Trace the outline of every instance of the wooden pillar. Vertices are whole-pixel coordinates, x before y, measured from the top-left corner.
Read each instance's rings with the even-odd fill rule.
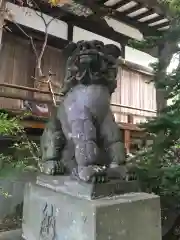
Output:
[[[0,47],[1,49],[2,40],[3,30],[5,15],[6,14],[5,11],[6,4],[5,0],[0,0]]]
[[[125,129],[124,134],[124,138],[125,146],[127,153],[130,153],[131,139],[131,131],[129,129]],[[133,116],[130,114],[128,114],[127,118],[127,122],[131,124],[133,124]]]
[[[70,23],[68,23],[68,41],[71,42],[73,41],[73,25]]]
[[[125,45],[126,47],[125,43],[121,43],[121,56],[124,60],[125,58]]]
[[[130,153],[130,149],[131,139],[130,134],[131,136],[130,132],[131,134],[130,130],[125,129],[124,132],[124,141],[127,154],[128,153]]]

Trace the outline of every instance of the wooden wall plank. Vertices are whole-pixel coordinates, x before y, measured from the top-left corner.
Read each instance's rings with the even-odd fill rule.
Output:
[[[156,111],[156,91],[154,86],[152,82],[150,82],[151,76],[135,71],[122,67],[122,68],[118,76],[118,81],[117,88],[115,92],[112,97],[112,101],[111,102],[115,104],[120,104],[141,109],[151,110]],[[133,120],[133,124],[139,123],[146,120],[148,116],[149,117],[152,117],[156,115],[155,113],[132,109],[128,109],[124,107],[117,107],[113,106],[112,109],[115,113],[115,117],[118,123],[119,122],[123,122],[127,123],[128,121],[128,115],[130,114],[134,115]]]
[[[0,83],[8,83],[20,85],[25,86],[32,87],[36,86],[35,82],[32,76],[35,76],[35,70],[36,62],[35,55],[32,49],[31,45],[29,41],[10,33],[3,33],[3,42],[2,47],[0,53]],[[64,61],[61,50],[51,47],[47,46],[43,58],[42,63],[42,67],[45,74],[50,70],[57,75],[52,78],[54,91],[59,92],[61,87],[64,74]],[[0,98],[0,108],[14,109],[18,109],[23,107],[22,100],[14,99],[16,100],[5,98]],[[41,98],[45,100],[51,100],[50,96],[37,93],[38,94],[33,94],[27,91],[21,91],[22,97],[36,97]],[[19,95],[19,90],[7,88],[0,89],[6,93],[18,93]],[[47,85],[45,87],[47,90]]]
[[[29,62],[29,58],[31,54],[29,42],[27,41],[17,37],[12,36],[10,33],[4,33],[3,36],[2,43],[2,47],[0,53],[0,82],[3,83],[10,83],[14,84],[27,86],[30,77],[29,66],[30,68]],[[21,100],[4,99],[2,98],[0,102],[0,108],[10,108],[12,109],[21,107]],[[5,92],[17,93],[19,91],[16,89],[11,89],[7,88],[9,89],[4,89]],[[21,95],[26,96],[27,92],[23,91]],[[2,88],[1,91],[3,91]]]
[[[42,70],[44,75],[47,76],[48,76],[49,71],[50,71],[56,75],[54,76],[52,76],[52,86],[54,91],[56,92],[60,92],[60,90],[63,84],[64,70],[64,61],[63,57],[62,50],[47,46],[42,60]],[[43,84],[35,83],[35,85],[34,86],[42,90],[44,90],[48,91],[48,86],[47,84]],[[34,94],[35,98],[37,95],[39,99],[40,96],[42,99],[46,99],[51,100],[51,98],[50,96],[41,94],[42,95],[36,94]],[[40,50],[40,45],[39,48]]]

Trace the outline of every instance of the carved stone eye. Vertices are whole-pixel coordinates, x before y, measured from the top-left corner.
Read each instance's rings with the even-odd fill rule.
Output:
[[[96,45],[96,49],[99,51],[102,51],[102,46],[100,45]]]
[[[82,43],[80,46],[79,44],[79,49],[80,51],[84,49],[83,48]]]
[[[88,42],[86,45],[86,49],[90,49],[91,47],[91,46]]]
[[[88,50],[91,49],[91,45],[87,42],[83,42],[85,43],[79,45],[79,47],[80,51],[84,50]]]

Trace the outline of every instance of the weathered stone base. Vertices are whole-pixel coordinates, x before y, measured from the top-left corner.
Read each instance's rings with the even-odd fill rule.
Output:
[[[47,188],[33,184],[28,184],[25,189],[24,206],[23,233],[23,237],[27,240],[121,240],[161,240],[160,204],[157,196],[141,193],[132,193],[111,197],[102,198],[94,200],[89,200],[81,197],[71,196],[61,192],[56,192]]]
[[[118,195],[131,192],[137,192],[139,191],[139,187],[137,181],[122,181],[118,179],[116,180],[112,180],[108,182],[104,183],[87,183],[80,181],[73,180],[70,176],[53,176],[41,174],[41,175],[37,176],[37,180],[36,183],[41,186],[49,188],[54,191],[63,193],[76,197],[84,198],[89,200],[111,196]]]
[[[4,232],[1,232],[0,235],[0,240],[23,240],[21,236],[22,234],[22,233],[21,229],[16,229],[18,230],[12,230]]]

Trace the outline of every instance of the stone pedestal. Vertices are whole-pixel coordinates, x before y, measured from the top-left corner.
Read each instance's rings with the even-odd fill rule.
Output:
[[[160,202],[158,196],[142,193],[128,193],[120,195],[100,198],[92,200],[82,195],[73,196],[66,193],[62,189],[58,191],[56,189],[45,187],[35,184],[28,184],[25,189],[24,204],[23,231],[23,237],[27,240],[161,240]]]

